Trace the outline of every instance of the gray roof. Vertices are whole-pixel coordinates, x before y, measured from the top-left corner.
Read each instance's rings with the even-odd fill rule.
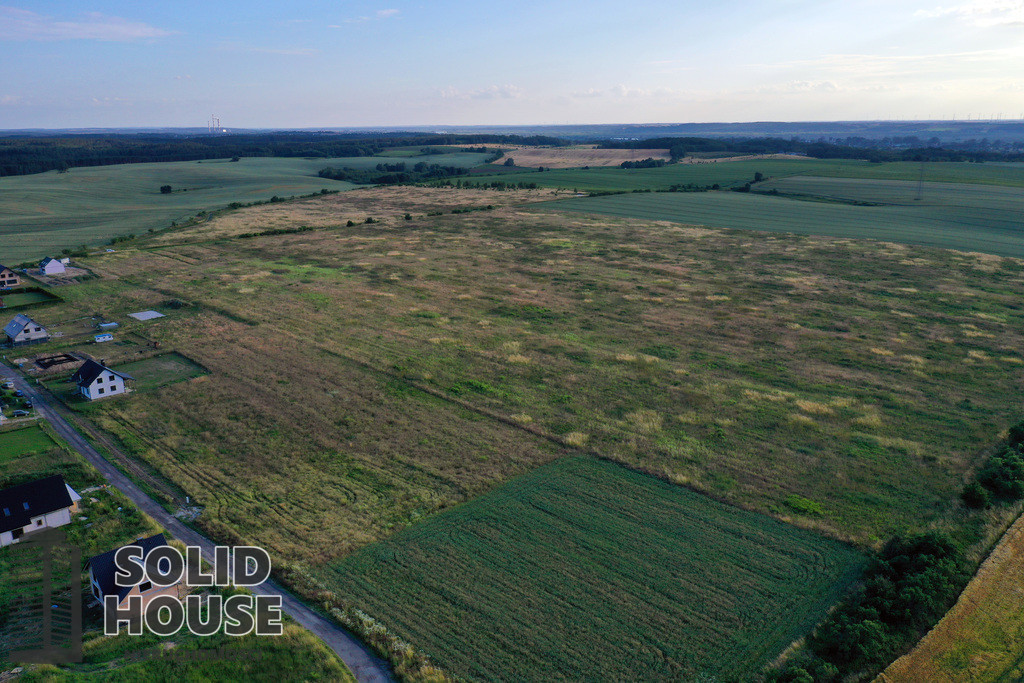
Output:
[[[76,372],[71,379],[81,387],[91,385],[93,381],[103,373],[108,372],[126,379],[135,380],[132,376],[122,372],[118,372],[107,367],[89,358]]]
[[[131,591],[131,587],[117,585],[115,579],[116,568],[114,558],[118,548],[91,558],[88,563],[103,595],[116,594],[120,600]],[[143,550],[143,556],[147,555],[154,548],[167,545],[165,537],[161,533],[148,538],[140,539],[133,543],[125,544],[129,546],[140,546]]]
[[[55,262],[60,263],[59,260],[51,257],[45,257],[41,262],[41,266],[45,266],[47,264],[51,262]]]
[[[27,316],[23,314],[18,314],[5,326],[4,331],[7,335],[13,338],[23,330],[28,324],[38,324]]]

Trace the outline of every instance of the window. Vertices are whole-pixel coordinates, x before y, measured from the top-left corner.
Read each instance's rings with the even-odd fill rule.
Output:
[[[5,517],[6,516],[10,516],[11,513],[10,512],[9,508],[4,507],[6,508],[3,509]]]
[[[102,387],[98,389],[98,394],[104,394],[105,392],[104,387],[103,389]]]
[[[36,520],[36,525],[37,527],[41,527],[43,524],[44,520],[41,518],[40,518]]]
[[[146,592],[152,588],[152,583],[149,581],[145,581],[139,584],[139,588],[140,592]]]
[[[102,376],[101,376],[97,378],[96,382],[98,383],[102,383],[104,380]]]
[[[30,507],[28,502],[23,502],[23,509],[25,510],[29,510],[29,506]]]
[[[34,329],[35,332],[39,332],[41,331],[41,327],[36,326]]]
[[[109,381],[113,381],[115,380],[115,376],[113,375],[109,375],[108,378]]]
[[[15,540],[19,539],[22,536],[24,532],[22,528],[19,528],[12,531],[12,539]]]

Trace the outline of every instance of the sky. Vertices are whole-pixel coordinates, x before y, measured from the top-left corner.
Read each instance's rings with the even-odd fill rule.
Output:
[[[398,0],[193,1],[141,3],[136,0],[0,0],[0,129],[105,127],[204,126],[216,114],[224,128],[543,124],[988,118],[1024,118],[1024,0],[720,0],[716,2],[680,0],[552,0],[403,2]]]

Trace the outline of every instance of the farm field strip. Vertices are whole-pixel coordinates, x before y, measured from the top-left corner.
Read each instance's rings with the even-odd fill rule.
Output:
[[[689,193],[628,194],[560,200],[543,205],[551,209],[655,220],[665,220],[694,225],[767,232],[783,232],[845,238],[864,238],[986,253],[1020,258],[1024,257],[1024,198],[1001,197],[1002,203],[992,207],[977,205],[973,196],[968,206],[949,206],[931,204],[900,206],[858,206],[796,200],[753,193],[707,192]]]
[[[488,175],[485,181],[532,182],[541,187],[602,191],[629,191],[641,189],[667,189],[674,185],[691,183],[704,186],[718,184],[725,188],[749,182],[759,172],[769,179],[799,175],[835,177],[840,178],[909,181],[917,182],[920,174],[920,164],[911,162],[873,163],[855,160],[823,160],[808,158],[804,159],[763,159],[673,164],[658,168],[622,170],[617,168],[557,169],[543,172]],[[994,185],[1024,188],[1024,164],[1006,166],[966,163],[927,163],[925,167],[925,179],[930,182]],[[483,176],[477,180],[484,182]]]
[[[921,207],[926,206],[949,206],[982,209],[988,208],[1019,213],[1024,221],[1024,200],[1020,189],[1011,187],[961,183],[946,183],[927,181],[920,186],[921,193],[919,198],[919,183],[910,181],[816,177],[801,175],[769,180],[756,184],[751,190],[762,194],[776,189],[781,193],[787,193],[832,199]]]
[[[244,158],[239,161],[217,160],[133,164],[74,168],[64,173],[55,172],[0,178],[0,253],[8,264],[57,253],[63,248],[104,243],[113,237],[165,228],[173,221],[182,222],[199,212],[221,208],[233,202],[267,201],[274,195],[284,197],[313,193],[323,189],[352,190],[353,184],[317,177],[317,172],[326,166],[372,168],[381,163],[426,161],[469,168],[484,161],[486,154],[456,153],[400,159],[385,157],[304,158]],[[170,184],[173,193],[162,194],[159,187]]]
[[[433,655],[436,662],[457,674],[480,680],[555,678],[637,680],[677,680],[712,674],[727,679],[749,677],[813,625],[857,574],[862,557],[849,547],[603,461],[575,456],[544,466],[470,502],[434,517],[318,572],[329,589],[346,596]]]

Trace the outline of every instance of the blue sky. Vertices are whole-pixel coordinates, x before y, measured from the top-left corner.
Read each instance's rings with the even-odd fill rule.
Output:
[[[0,127],[203,126],[212,112],[228,127],[278,127],[868,119],[1024,116],[1024,0],[917,1],[829,0],[622,1],[408,2],[308,1],[263,4],[252,2],[21,1],[0,0]]]

